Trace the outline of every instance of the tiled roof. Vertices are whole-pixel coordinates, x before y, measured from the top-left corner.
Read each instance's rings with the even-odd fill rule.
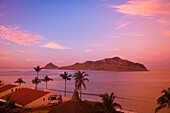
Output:
[[[5,84],[0,84],[0,87],[4,85]]]
[[[16,87],[16,85],[12,85],[8,84],[10,85],[6,85],[0,88],[0,93],[1,93],[12,88]]]
[[[10,96],[10,99],[15,101],[16,103],[24,106],[30,103],[31,102],[32,102],[45,95],[49,93],[50,92],[48,92],[37,90],[30,89],[26,88],[23,88],[19,90],[5,96],[4,96],[0,98],[6,100],[7,97]]]

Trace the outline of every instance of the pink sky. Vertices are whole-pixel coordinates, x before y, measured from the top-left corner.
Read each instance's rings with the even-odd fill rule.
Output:
[[[31,68],[38,65],[43,66],[48,63],[51,62],[59,66],[72,64],[76,62],[83,62],[87,60],[97,60],[116,56],[146,65],[147,68],[151,70],[170,70],[170,3],[168,0],[124,0],[126,1],[97,0],[92,2],[86,1],[81,1],[77,2],[75,1],[67,3],[60,1],[53,1],[46,3],[42,3],[38,8],[35,1],[23,1],[19,3],[17,1],[13,2],[7,0],[7,1],[0,2],[0,62],[0,68]]]

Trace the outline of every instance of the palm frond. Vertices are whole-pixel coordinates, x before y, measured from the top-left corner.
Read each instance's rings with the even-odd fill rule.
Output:
[[[119,108],[122,109],[121,105],[117,103],[113,103],[113,107],[115,108]]]
[[[156,113],[163,108],[167,107],[165,106],[167,105],[160,105],[162,106],[158,106],[155,110],[155,113]]]

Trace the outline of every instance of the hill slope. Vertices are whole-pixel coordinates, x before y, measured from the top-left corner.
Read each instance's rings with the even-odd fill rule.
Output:
[[[57,66],[52,63],[50,63],[46,64],[43,68],[44,69],[58,69],[58,66]]]
[[[76,63],[73,65],[65,66],[61,67],[57,67],[57,69],[61,69],[74,70],[97,70],[112,71],[148,71],[146,67],[142,64],[138,63],[134,63],[130,61],[126,60],[124,60],[118,57],[113,57],[115,58],[107,58],[102,60],[94,61],[87,61],[83,63]],[[50,65],[49,67],[51,67]],[[55,67],[54,69],[56,69]]]

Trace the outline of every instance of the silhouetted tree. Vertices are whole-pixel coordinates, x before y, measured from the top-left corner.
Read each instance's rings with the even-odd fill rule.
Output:
[[[35,87],[36,91],[38,87],[39,82],[40,84],[41,82],[40,78],[39,80],[38,77],[34,77],[36,78],[32,80],[32,83],[35,84]]]
[[[113,92],[109,95],[110,94],[106,93],[99,96],[102,98],[102,103],[100,103],[100,102],[96,104],[96,108],[97,108],[95,113],[123,113],[119,111],[116,111],[116,108],[122,109],[121,105],[117,103],[114,102],[115,96]]]
[[[90,76],[84,72],[82,72],[78,70],[79,71],[75,73],[73,77],[75,78],[75,84],[76,88],[80,91],[80,100],[82,97],[82,86],[83,86],[85,90],[86,88],[85,81],[89,81],[89,79],[85,77]]]
[[[46,82],[46,91],[47,89],[47,82],[52,81],[54,80],[48,77],[48,75],[45,75],[44,77],[45,78],[41,80],[45,82]]]
[[[169,108],[170,106],[170,88],[166,89],[168,90],[164,90],[160,93],[162,93],[162,97],[161,95],[157,100],[157,103],[161,106],[159,106],[155,109],[155,113],[162,109],[163,108]]]
[[[67,72],[62,73],[64,74],[60,74],[60,76],[65,82],[65,97],[66,95],[66,84],[67,80],[71,80],[72,75],[67,73]]]
[[[43,68],[42,69],[39,65],[36,67],[34,67],[34,69],[37,73],[37,77],[39,77],[39,73]]]
[[[20,85],[23,83],[27,83],[21,79],[23,78],[19,78],[14,82],[17,83]]]
[[[9,95],[6,99],[6,103],[2,106],[0,106],[0,113],[13,113],[12,109],[16,108],[15,107],[15,102],[12,100],[11,99]]]

